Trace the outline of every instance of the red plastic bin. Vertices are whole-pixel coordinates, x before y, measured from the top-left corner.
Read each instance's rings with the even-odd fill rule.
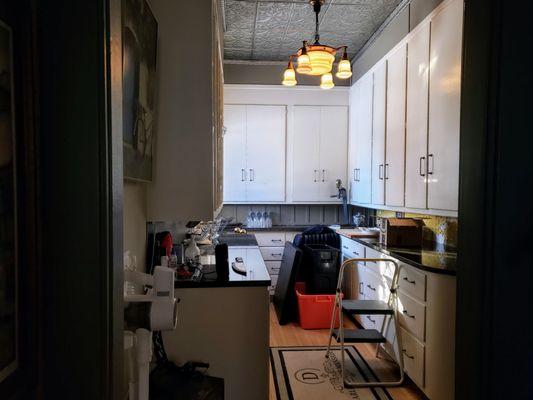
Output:
[[[335,300],[335,294],[320,295],[306,294],[306,286],[305,282],[295,282],[295,288],[298,304],[300,326],[304,329],[329,329]],[[338,328],[338,314],[335,321],[335,327]]]

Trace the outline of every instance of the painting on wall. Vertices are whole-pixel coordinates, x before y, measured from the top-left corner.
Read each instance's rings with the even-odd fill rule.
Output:
[[[124,175],[125,179],[148,182],[152,180],[153,147],[155,132],[154,122],[155,118],[156,53],[157,49],[157,23],[148,3],[144,0],[123,0],[123,7],[123,144]]]
[[[16,231],[16,202],[15,155],[13,96],[11,29],[0,20],[0,383],[10,376],[18,368],[18,346],[17,323],[18,319],[17,288],[17,254]]]

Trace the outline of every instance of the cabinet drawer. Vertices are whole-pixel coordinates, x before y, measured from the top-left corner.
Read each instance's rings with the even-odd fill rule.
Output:
[[[406,293],[413,296],[413,297],[422,301],[426,301],[426,276],[410,267],[408,267],[403,264],[400,270],[399,279],[399,287]]]
[[[280,270],[281,262],[279,261],[265,261],[265,264],[269,273],[271,277],[274,275],[278,276]]]
[[[399,321],[400,325],[419,339],[423,341],[425,340],[425,321],[426,307],[422,304],[412,299],[407,295],[401,292],[398,294],[398,307]]]
[[[349,258],[365,258],[365,246],[359,243],[345,237],[341,235],[341,250],[343,254]]]
[[[395,266],[392,262],[366,262],[365,265],[371,270],[375,273],[385,277],[392,280],[394,274]],[[366,258],[383,259],[388,259],[392,258],[385,254],[375,250],[367,247],[366,250]]]
[[[283,256],[284,248],[285,247],[262,247],[261,249],[260,247],[261,254],[265,262],[266,261],[281,261]]]
[[[260,247],[271,247],[284,246],[285,240],[285,232],[256,232],[255,235],[257,242]]]
[[[402,328],[400,328],[402,341],[402,350],[404,366],[405,371],[413,381],[421,387],[424,387],[424,367],[425,349],[423,344],[422,344],[414,337]]]

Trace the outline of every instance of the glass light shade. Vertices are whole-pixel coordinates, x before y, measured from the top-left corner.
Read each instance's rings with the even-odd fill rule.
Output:
[[[302,55],[298,56],[297,63],[297,69],[296,71],[301,74],[309,74],[312,70],[312,69],[309,56],[306,54],[300,54]]]
[[[295,78],[295,72],[293,68],[287,68],[284,72],[282,84],[286,86],[294,86],[298,83],[297,82]]]
[[[329,72],[324,74],[323,74],[321,78],[321,82],[320,87],[323,89],[330,89],[334,87],[333,78],[331,73]]]
[[[325,74],[331,72],[333,63],[335,58],[334,54],[326,50],[317,49],[315,50],[308,50],[307,53],[309,57],[312,71],[307,74],[316,76]]]
[[[352,76],[351,65],[350,61],[346,59],[342,59],[339,63],[337,69],[336,77],[340,78],[341,79],[347,79],[351,77]]]

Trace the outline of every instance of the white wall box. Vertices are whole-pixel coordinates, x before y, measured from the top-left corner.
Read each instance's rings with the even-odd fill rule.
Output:
[[[281,202],[285,200],[285,154],[286,132],[286,106],[258,105],[226,105],[224,111],[226,132],[224,136],[224,201],[230,202],[253,202],[264,201]]]

